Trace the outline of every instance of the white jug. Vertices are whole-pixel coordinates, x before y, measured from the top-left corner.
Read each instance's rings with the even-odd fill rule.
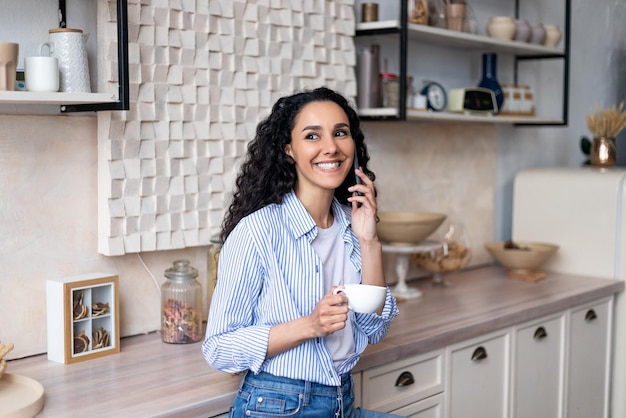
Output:
[[[63,92],[78,93],[91,93],[88,60],[86,46],[86,39],[88,35],[83,34],[82,30],[78,29],[62,28],[49,29],[49,41],[40,45],[40,49],[45,46],[49,47],[51,56],[58,58],[60,75],[60,87],[59,91]]]

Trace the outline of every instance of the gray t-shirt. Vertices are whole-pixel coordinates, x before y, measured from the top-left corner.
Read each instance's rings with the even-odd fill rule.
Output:
[[[312,246],[319,256],[322,261],[324,268],[324,284],[325,294],[329,292],[331,287],[343,284],[358,283],[358,276],[356,271],[346,255],[346,245],[341,236],[340,225],[334,221],[330,228],[326,229],[318,228],[318,233],[316,237],[312,242]],[[345,360],[350,357],[355,353],[355,346],[351,316],[354,314],[350,310],[348,319],[344,328],[336,332],[325,337],[326,345],[332,356],[336,369]]]

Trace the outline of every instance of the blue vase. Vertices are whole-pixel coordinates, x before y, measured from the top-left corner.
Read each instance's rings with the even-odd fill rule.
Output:
[[[504,102],[504,96],[496,75],[497,63],[497,55],[493,53],[486,53],[482,55],[483,63],[482,70],[483,68],[482,78],[478,86],[492,90],[494,92],[499,112]]]

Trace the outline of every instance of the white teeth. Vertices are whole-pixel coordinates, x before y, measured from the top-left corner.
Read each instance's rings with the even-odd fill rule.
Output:
[[[316,165],[321,168],[324,169],[331,169],[339,167],[339,162],[336,162],[332,163],[317,163]]]

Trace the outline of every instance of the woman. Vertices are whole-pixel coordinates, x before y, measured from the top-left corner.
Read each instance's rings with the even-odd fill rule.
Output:
[[[368,343],[377,343],[385,336],[391,321],[399,312],[388,288],[384,305],[374,314],[356,314],[348,309],[346,296],[332,292],[342,284],[357,283],[386,286],[383,270],[381,245],[376,233],[376,202],[373,173],[366,168],[369,158],[357,115],[343,96],[327,88],[319,88],[279,99],[266,119],[259,124],[236,182],[236,191],[222,226],[217,284],[212,298],[206,337],[202,347],[204,357],[213,368],[226,372],[246,372],[229,416],[373,417],[390,415],[354,408],[350,373]],[[355,153],[363,166],[353,170]]]

